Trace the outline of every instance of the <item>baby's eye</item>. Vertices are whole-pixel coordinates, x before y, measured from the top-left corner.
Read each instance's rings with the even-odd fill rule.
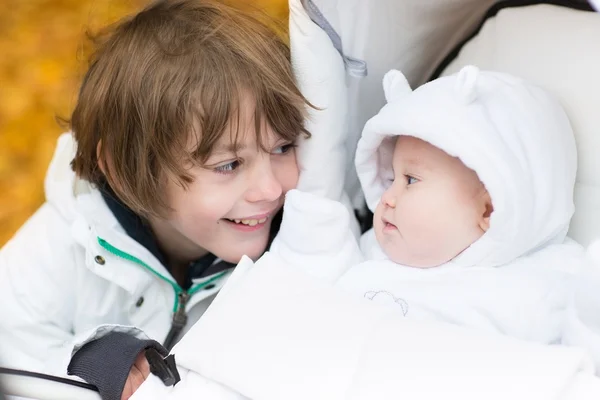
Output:
[[[223,174],[229,174],[235,171],[240,166],[241,162],[237,160],[226,164],[215,167],[214,170],[215,172]]]
[[[407,181],[407,185],[410,185],[418,182],[418,179],[413,177],[409,175],[405,175],[405,177]]]
[[[278,147],[273,150],[272,154],[276,155],[285,154],[296,147],[297,146],[293,143],[289,143]]]

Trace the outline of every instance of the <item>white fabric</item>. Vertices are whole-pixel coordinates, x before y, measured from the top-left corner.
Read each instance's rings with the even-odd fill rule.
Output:
[[[98,244],[98,237],[144,262],[155,271],[174,282],[170,274],[151,253],[126,234],[104,202],[99,191],[83,181],[76,179],[69,164],[74,154],[74,142],[71,135],[67,134],[60,137],[45,183],[47,201],[0,251],[0,361],[3,366],[44,372],[56,375],[64,375],[73,350],[85,342],[114,330],[121,330],[137,335],[143,335],[133,325],[143,330],[149,337],[159,341],[164,340],[170,327],[175,294],[173,287],[168,283],[159,279],[139,265],[112,254]],[[201,290],[192,296],[187,307],[192,324],[207,307],[212,297],[224,283],[224,278],[214,282],[215,287],[208,290]],[[95,262],[96,255],[105,258],[104,266]],[[135,303],[143,297],[143,304],[138,308]]]
[[[293,0],[289,2],[290,14],[290,27],[289,31],[294,71],[298,85],[302,93],[317,109],[309,108],[309,117],[304,127],[313,135],[308,139],[302,140],[297,152],[300,175],[298,189],[342,202],[351,210],[353,208],[347,195],[344,191],[344,184],[346,175],[347,155],[345,144],[348,135],[347,114],[347,103],[343,99],[347,99],[347,89],[345,83],[344,64],[340,55],[333,47],[327,34],[312,22],[300,2]],[[358,237],[361,231],[355,218],[350,221],[354,234]]]
[[[360,262],[363,258],[357,243],[350,230],[350,222],[352,218],[348,211],[339,203],[293,189],[287,194],[284,209],[284,214],[280,232],[273,242],[270,251],[279,256],[282,261],[290,265],[298,265],[307,272],[328,282],[336,282],[351,266]]]
[[[594,377],[590,361],[579,350],[521,342],[509,338],[480,335],[445,324],[416,322],[402,317],[395,311],[346,294],[280,261],[274,254],[267,253],[255,265],[236,271],[213,305],[174,350],[185,377],[181,390],[169,389],[167,395],[157,380],[145,381],[133,400],[180,399],[194,398],[274,400],[284,399],[349,399],[358,400],[407,398],[413,400],[445,398],[450,392],[453,397],[464,399],[519,399],[536,400],[596,399],[600,394],[600,380]],[[219,392],[209,380],[220,382]],[[210,392],[214,397],[202,396]]]
[[[179,399],[183,400],[198,399],[221,400],[247,400],[248,398],[233,390],[225,386],[204,377],[194,372],[180,367],[179,369],[181,380],[175,387],[167,387],[156,377],[152,375],[142,384],[129,400],[175,400]]]
[[[597,39],[600,35],[600,13],[586,12],[558,6],[543,4],[541,5],[502,9],[497,16],[487,21],[479,33],[464,46],[456,59],[449,65],[444,74],[448,75],[456,72],[465,65],[474,64],[482,68],[514,74],[539,85],[557,96],[564,106],[571,121],[576,137],[579,158],[578,163],[577,182],[575,188],[575,214],[570,226],[569,236],[586,246],[600,235],[600,158],[597,154],[600,150],[600,114],[597,109],[600,102],[600,55]]]
[[[432,81],[412,91],[401,73],[393,70],[384,78],[384,88],[388,102],[377,115],[368,121],[359,142],[355,162],[369,209],[374,210],[393,177],[392,165],[393,139],[399,135],[410,135],[428,142],[461,160],[468,167],[476,172],[490,194],[494,210],[491,216],[489,231],[452,262],[464,266],[496,266],[508,263],[525,254],[549,245],[563,242],[574,210],[573,197],[577,158],[574,137],[569,121],[560,104],[551,96],[540,88],[510,75],[479,70],[475,67],[465,67],[459,73]]]
[[[600,332],[600,317],[598,313],[600,302],[600,262],[600,241],[596,241],[589,247],[587,252],[589,261],[577,277],[574,283],[574,290],[567,316],[567,322],[566,329],[563,335],[563,343],[568,345],[583,346],[592,357],[595,362],[596,369],[600,375],[600,337],[598,336]]]
[[[2,393],[8,395],[5,400],[98,400],[102,400],[98,393],[94,391],[67,384],[52,381],[36,377],[20,376],[0,373],[0,383],[2,383]],[[9,396],[15,394],[18,396]],[[6,398],[0,397],[4,400]]]
[[[452,48],[475,28],[487,10],[497,0],[379,0],[375,1],[357,0],[312,0],[340,36],[345,55],[366,61],[369,75],[363,78],[348,77],[346,83],[348,88],[347,97],[338,100],[348,104],[348,133],[346,145],[348,154],[346,188],[358,209],[363,207],[359,184],[353,165],[353,157],[358,139],[366,121],[378,111],[385,103],[380,87],[381,80],[386,72],[392,68],[396,68],[405,72],[411,83],[416,86],[426,81],[440,61]],[[313,73],[318,74],[322,65],[316,65]]]

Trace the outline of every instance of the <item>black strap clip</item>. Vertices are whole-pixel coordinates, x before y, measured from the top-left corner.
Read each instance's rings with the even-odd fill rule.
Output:
[[[150,367],[150,372],[161,380],[166,386],[173,386],[178,383],[181,379],[175,363],[175,358],[173,354],[170,355],[165,358],[154,348],[150,348],[146,350],[145,355]]]

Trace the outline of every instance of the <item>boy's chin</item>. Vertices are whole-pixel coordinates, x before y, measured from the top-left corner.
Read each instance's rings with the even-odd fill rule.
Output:
[[[248,243],[244,245],[242,244],[235,249],[230,253],[219,258],[223,259],[223,260],[233,264],[237,264],[243,256],[247,256],[254,261],[258,260],[264,253],[267,249],[267,240],[261,241],[257,240],[257,243]]]

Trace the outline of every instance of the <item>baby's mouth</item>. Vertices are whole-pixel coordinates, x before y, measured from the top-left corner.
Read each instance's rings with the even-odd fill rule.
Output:
[[[383,229],[386,230],[396,230],[398,229],[397,226],[392,223],[386,219],[384,218],[382,218],[383,226],[384,224]]]

